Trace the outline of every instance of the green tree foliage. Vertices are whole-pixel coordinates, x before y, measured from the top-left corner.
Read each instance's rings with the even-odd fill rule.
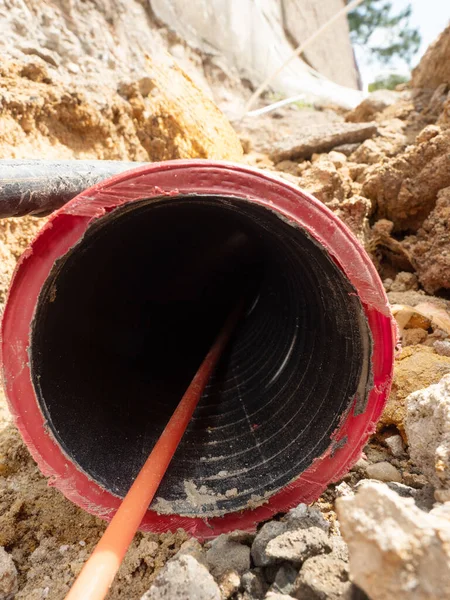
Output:
[[[420,46],[421,38],[419,31],[411,27],[409,22],[412,10],[410,5],[396,14],[392,13],[392,3],[386,0],[365,0],[358,8],[348,14],[348,18],[352,43],[362,46],[369,50],[373,59],[386,65],[394,58],[402,58],[408,65]],[[384,38],[382,44],[377,44],[376,39]],[[374,35],[377,31],[382,31],[383,35]]]
[[[374,82],[369,84],[368,89],[369,92],[372,92],[376,90],[381,89],[395,90],[399,84],[407,83],[410,78],[402,75],[394,74],[390,74],[389,76],[376,78]]]

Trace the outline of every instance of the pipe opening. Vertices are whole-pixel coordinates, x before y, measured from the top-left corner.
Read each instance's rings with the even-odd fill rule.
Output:
[[[257,505],[295,479],[332,445],[331,436],[356,396],[363,407],[371,384],[370,359],[372,341],[362,307],[351,283],[322,247],[304,231],[264,207],[236,197],[181,196],[173,199],[142,200],[117,209],[92,224],[85,235],[56,265],[41,292],[31,332],[30,357],[33,386],[51,432],[70,459],[91,478],[116,496],[123,497],[151,450],[234,304],[246,293],[248,309],[202,399],[151,506],[158,512],[191,516],[215,516]]]

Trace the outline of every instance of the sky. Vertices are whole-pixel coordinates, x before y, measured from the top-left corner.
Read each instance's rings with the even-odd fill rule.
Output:
[[[418,28],[422,38],[421,47],[411,63],[413,67],[417,64],[429,45],[448,24],[450,20],[450,0],[390,0],[393,7],[393,13],[397,13],[410,3],[412,7],[412,15],[409,23],[414,27]],[[366,86],[374,80],[378,74],[386,72],[386,67],[378,64],[370,64],[367,58],[367,55],[362,48],[356,48],[355,50],[364,85]],[[397,60],[393,65],[397,71],[406,74],[408,73],[408,67],[403,61]],[[381,40],[382,33],[380,31],[380,37],[377,41]]]

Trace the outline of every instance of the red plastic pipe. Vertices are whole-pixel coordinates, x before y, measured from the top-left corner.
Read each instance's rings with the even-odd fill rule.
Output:
[[[197,537],[206,538],[237,528],[251,530],[258,523],[301,502],[309,503],[317,498],[331,481],[337,480],[356,462],[383,409],[391,384],[396,333],[383,286],[369,257],[345,225],[321,203],[311,196],[286,182],[245,166],[199,160],[156,163],[123,173],[94,186],[76,197],[54,214],[19,261],[11,286],[2,322],[1,350],[5,391],[16,423],[31,453],[51,485],[55,486],[72,501],[93,514],[110,520],[120,504],[120,500],[97,484],[71,462],[48,429],[38,403],[32,382],[29,364],[30,331],[40,292],[55,262],[62,257],[81,239],[90,225],[97,219],[118,206],[145,198],[168,197],[195,193],[243,198],[277,213],[280,217],[304,229],[332,258],[354,287],[362,304],[373,341],[371,364],[374,382],[365,411],[355,416],[353,409],[347,412],[332,436],[333,440],[327,451],[294,481],[270,497],[268,502],[256,508],[212,518],[190,518],[177,515],[160,515],[149,509],[142,523],[142,529],[157,532],[185,528]]]

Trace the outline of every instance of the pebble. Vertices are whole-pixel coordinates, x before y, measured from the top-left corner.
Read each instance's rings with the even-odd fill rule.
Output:
[[[394,457],[399,458],[403,457],[405,455],[405,451],[402,438],[401,436],[397,434],[389,437],[385,439],[385,442]]]
[[[241,580],[241,585],[245,592],[252,598],[262,598],[265,594],[268,588],[268,586],[266,582],[261,568],[256,568],[251,571],[248,571],[242,575]]]
[[[294,588],[294,584],[297,578],[298,574],[298,569],[289,563],[285,563],[279,568],[277,572],[273,583],[270,590],[277,593],[290,594]]]
[[[228,535],[222,534],[212,541],[209,548],[206,553],[206,560],[211,573],[218,581],[227,572],[231,570],[235,571],[240,575],[250,569],[250,548],[247,546],[234,541],[230,540]]]
[[[401,482],[402,478],[401,474],[398,469],[388,462],[387,461],[383,461],[374,464],[368,465],[366,469],[366,473],[368,478],[373,479],[384,482]]]
[[[251,556],[256,567],[257,566],[265,566],[273,563],[271,559],[265,554],[266,547],[269,542],[286,531],[286,524],[280,521],[271,521],[266,523],[257,534],[251,548]]]

